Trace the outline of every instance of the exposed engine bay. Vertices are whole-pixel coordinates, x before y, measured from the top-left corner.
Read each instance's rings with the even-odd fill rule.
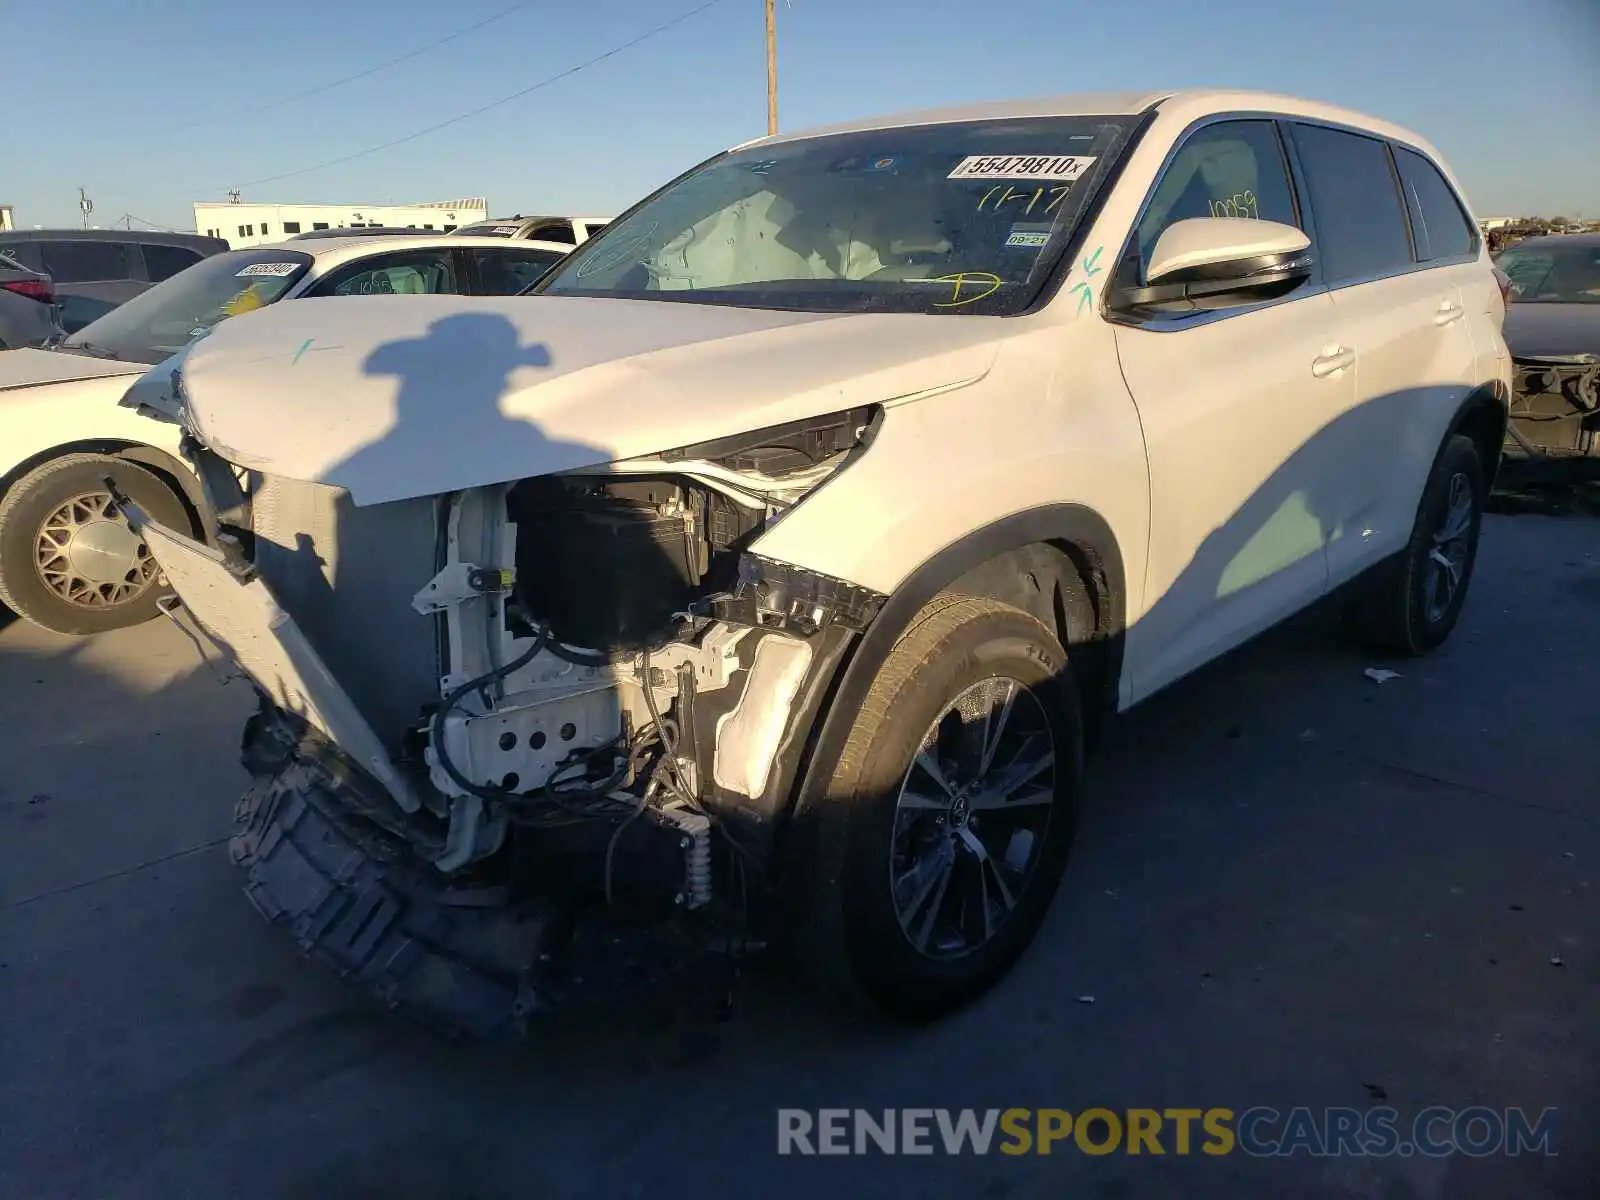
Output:
[[[189,447],[214,508],[216,539],[242,575],[261,579],[304,637],[324,673],[343,684],[354,712],[337,727],[332,709],[274,687],[252,668],[264,705],[246,734],[245,763],[263,780],[314,757],[350,788],[345,804],[409,847],[409,854],[455,886],[497,888],[502,895],[588,899],[647,913],[742,908],[749,862],[763,857],[800,698],[820,659],[871,619],[882,596],[754,555],[749,548],[771,524],[865,448],[876,426],[877,410],[858,409],[599,468],[360,508],[339,489],[239,472],[207,449]]]
[[[1567,458],[1592,456],[1600,452],[1600,367],[1600,355],[1586,354],[1557,357],[1514,357],[1514,388],[1508,428],[1508,449],[1531,458]]]

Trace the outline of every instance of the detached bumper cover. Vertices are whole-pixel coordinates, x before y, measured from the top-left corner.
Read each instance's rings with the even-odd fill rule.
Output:
[[[145,540],[165,576],[201,630],[280,707],[315,726],[388,790],[404,811],[417,812],[421,799],[393,764],[381,740],[263,580],[240,576],[219,552],[152,521],[125,497],[118,497],[124,515]]]

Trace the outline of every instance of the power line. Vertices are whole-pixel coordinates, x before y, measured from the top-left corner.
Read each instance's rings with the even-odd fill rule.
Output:
[[[125,213],[121,220],[128,223],[128,229],[132,228],[132,222],[137,222],[144,226],[148,226],[155,230],[166,232],[181,232],[171,227],[143,218],[135,214]]]
[[[475,23],[441,37],[423,46],[355,73],[282,98],[257,108],[247,110],[243,115],[249,117],[272,111],[308,98],[324,94],[421,56],[448,43],[464,37],[517,12],[533,6],[536,0],[522,0]],[[174,129],[173,133],[183,133],[237,118],[240,114],[231,112],[223,116],[210,118]]]
[[[532,85],[466,112],[403,136],[350,154],[298,169],[244,182],[236,187],[252,187],[296,177],[346,163],[402,145],[505,105],[596,65],[673,28],[724,2],[724,0],[705,0],[705,2],[639,35],[587,60],[541,80]]]

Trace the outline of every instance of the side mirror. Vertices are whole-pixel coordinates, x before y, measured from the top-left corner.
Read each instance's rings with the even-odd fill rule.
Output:
[[[1279,298],[1298,288],[1312,276],[1313,264],[1309,238],[1300,230],[1287,224],[1248,218],[1196,218],[1175,222],[1160,235],[1150,257],[1144,285],[1120,288],[1112,296],[1112,306],[1121,309],[1151,309],[1174,312],[1200,311]]]

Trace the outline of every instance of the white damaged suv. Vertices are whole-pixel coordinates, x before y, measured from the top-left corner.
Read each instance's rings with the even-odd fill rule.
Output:
[[[1347,583],[1362,632],[1396,653],[1425,653],[1449,636],[1469,587],[1486,489],[1497,469],[1510,390],[1501,291],[1461,191],[1427,141],[1381,120],[1284,96],[1200,92],[1077,96],[920,113],[764,139],[715,156],[633,207],[521,298],[303,301],[223,325],[187,353],[161,404],[207,488],[206,545],[122,502],[195,622],[253,679],[261,698],[243,753],[258,783],[242,803],[232,851],[258,909],[390,1006],[475,1035],[506,1032],[562,994],[590,921],[695,934],[703,945],[775,940],[823,979],[907,1019],[937,1016],[981,993],[1010,967],[1037,931],[1068,860],[1086,735],[1095,725]]]

